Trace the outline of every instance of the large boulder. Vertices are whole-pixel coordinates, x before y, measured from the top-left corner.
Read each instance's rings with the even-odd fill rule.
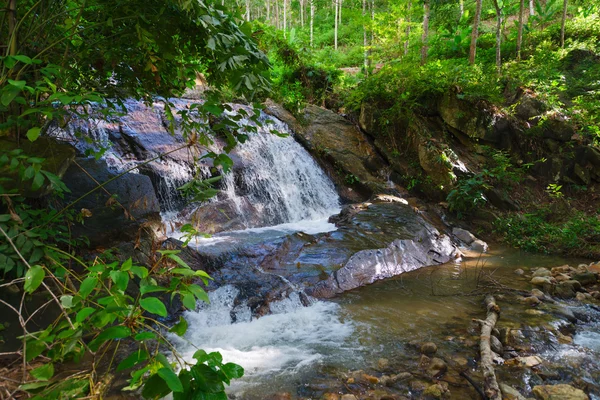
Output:
[[[66,172],[63,179],[66,185],[71,191],[64,199],[66,204],[76,201],[72,208],[79,211],[79,222],[75,222],[72,228],[73,236],[86,236],[92,246],[107,246],[124,241],[135,239],[141,227],[156,228],[160,221],[160,207],[150,178],[140,174],[127,173],[119,177],[114,173],[110,171],[105,161],[92,158],[78,158],[76,164],[71,165]]]
[[[559,384],[557,385],[541,385],[533,387],[533,394],[537,400],[587,400],[590,398],[583,391],[574,387],[570,385],[564,384]]]

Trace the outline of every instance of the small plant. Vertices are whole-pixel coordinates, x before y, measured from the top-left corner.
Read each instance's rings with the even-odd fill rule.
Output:
[[[564,195],[562,191],[563,186],[558,184],[549,184],[546,189],[546,191],[550,197],[551,197],[555,199],[559,199],[563,197]]]
[[[478,208],[486,204],[487,200],[483,192],[489,187],[481,173],[474,176],[469,178],[459,180],[453,190],[448,194],[447,199],[450,211],[455,212],[460,216],[465,212]]]

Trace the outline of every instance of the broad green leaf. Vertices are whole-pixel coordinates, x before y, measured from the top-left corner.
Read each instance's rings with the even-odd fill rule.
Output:
[[[156,338],[156,334],[152,332],[143,332],[136,335],[135,334],[134,340],[137,341],[151,340]]]
[[[20,89],[22,89],[25,87],[26,83],[26,81],[25,80],[21,80],[17,81],[10,79],[7,80],[9,84],[16,87]]]
[[[194,311],[196,310],[196,300],[194,296],[190,293],[187,293],[182,295],[182,302],[187,309]]]
[[[33,63],[33,61],[30,57],[23,55],[14,55],[11,57],[25,64],[27,64],[29,65]]]
[[[167,310],[165,306],[162,301],[157,298],[153,297],[143,298],[140,302],[140,306],[145,310],[149,312],[163,317],[167,317]]]
[[[157,374],[153,375],[146,381],[142,390],[142,396],[147,399],[158,399],[164,397],[172,392],[172,391],[167,384],[164,379]]]
[[[79,293],[83,299],[88,297],[90,293],[94,290],[98,283],[98,278],[95,276],[88,276],[88,277],[84,279],[80,286]]]
[[[193,284],[192,284],[188,286],[188,290],[193,293],[196,298],[207,303],[211,303],[208,296],[204,289],[202,289],[199,285]]]
[[[25,358],[27,362],[31,361],[32,360],[41,354],[45,349],[46,351],[46,346],[43,342],[39,340],[35,340],[35,341],[28,342],[26,343],[25,354]]]
[[[191,367],[190,371],[196,382],[198,388],[202,391],[210,393],[218,393],[224,391],[224,385],[221,376],[209,366],[204,364],[197,364]]]
[[[64,295],[60,297],[60,301],[62,306],[67,309],[73,307],[73,296],[71,295]]]
[[[127,271],[131,269],[132,265],[132,259],[130,258],[123,263],[121,267],[121,271]]]
[[[36,191],[40,189],[43,185],[44,181],[44,176],[42,173],[38,172],[36,172],[32,183],[32,190]]]
[[[40,135],[41,131],[41,128],[37,127],[36,127],[29,129],[26,134],[27,138],[32,142],[36,141]]]
[[[35,383],[30,383],[22,385],[19,387],[21,390],[28,391],[33,391],[40,388],[48,386],[51,382],[33,382]]]
[[[237,379],[243,377],[244,373],[244,369],[240,366],[236,364],[232,363],[227,363],[223,365],[222,365],[220,369],[222,370],[229,379]]]
[[[85,307],[78,312],[76,316],[76,322],[79,323],[83,322],[85,319],[96,311],[94,308],[90,307]]]
[[[30,372],[33,377],[41,381],[47,381],[54,376],[54,365],[51,363],[49,363],[34,369]]]
[[[0,103],[5,106],[8,106],[20,92],[20,89],[14,86],[8,86],[2,91],[2,95],[0,97]]]
[[[167,384],[171,391],[176,392],[183,392],[183,387],[179,378],[171,369],[166,368],[162,368],[158,370],[158,374]]]
[[[36,265],[27,270],[25,277],[24,290],[28,293],[33,293],[41,284],[45,276],[45,271],[40,265]]]
[[[116,370],[117,372],[134,367],[136,365],[148,359],[150,354],[145,350],[141,349],[133,353],[125,359],[118,365]]]
[[[179,322],[172,327],[172,328],[168,331],[176,334],[179,336],[184,336],[188,328],[188,324],[186,320],[183,316],[180,316]]]
[[[129,281],[129,275],[127,272],[121,271],[111,271],[110,274],[111,279],[115,284],[120,291],[125,291],[127,288]]]
[[[131,336],[131,331],[128,327],[122,326],[113,326],[108,328],[102,332],[93,340],[89,344],[90,349],[93,351],[97,351],[101,344],[109,340],[117,339],[121,339]]]

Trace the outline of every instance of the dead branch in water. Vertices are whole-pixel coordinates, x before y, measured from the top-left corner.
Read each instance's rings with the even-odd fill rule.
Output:
[[[494,355],[491,349],[490,339],[494,328],[499,317],[500,311],[492,295],[485,296],[485,303],[487,311],[487,316],[485,320],[480,321],[481,327],[480,345],[481,361],[481,366],[484,378],[484,392],[488,399],[493,400],[502,400],[502,395],[496,377],[494,369]]]

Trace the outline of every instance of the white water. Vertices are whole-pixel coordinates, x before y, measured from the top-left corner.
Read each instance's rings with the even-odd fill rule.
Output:
[[[308,307],[303,307],[297,295],[293,295],[279,302],[274,302],[270,305],[272,314],[250,321],[250,310],[245,307],[232,307],[238,292],[233,286],[223,286],[209,295],[211,301],[210,305],[203,304],[198,311],[184,314],[190,325],[184,340],[173,336],[179,351],[185,358],[191,360],[197,346],[208,352],[217,351],[221,353],[225,362],[235,362],[245,369],[245,377],[233,383],[227,392],[238,393],[248,390],[251,386],[260,384],[263,377],[283,381],[296,379],[304,372],[309,372],[320,362],[347,364],[355,359],[354,346],[346,345],[354,330],[353,323],[341,320],[339,307],[336,303],[316,302]],[[234,317],[238,322],[232,324]]]

